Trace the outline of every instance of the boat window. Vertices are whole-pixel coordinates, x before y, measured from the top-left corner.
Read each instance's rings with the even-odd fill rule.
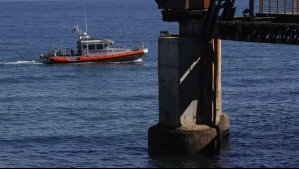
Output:
[[[109,45],[105,44],[105,48],[109,47],[107,46]]]
[[[97,44],[97,49],[103,49],[103,44]]]
[[[95,50],[95,46],[96,45],[93,44],[89,45],[89,50]]]
[[[87,47],[87,45],[83,45],[83,49],[86,49]]]

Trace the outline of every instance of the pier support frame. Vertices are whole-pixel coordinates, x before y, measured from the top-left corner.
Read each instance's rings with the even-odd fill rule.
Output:
[[[219,152],[221,138],[228,135],[229,127],[229,120],[228,116],[222,113],[221,66],[221,39],[208,38],[207,34],[211,32],[208,28],[214,28],[213,22],[218,15],[213,13],[217,11],[215,1],[211,1],[196,0],[197,3],[204,4],[211,3],[210,6],[206,5],[196,6],[188,0],[178,0],[174,1],[166,0],[156,0],[160,9],[164,9],[162,12],[164,21],[178,21],[180,30],[178,35],[172,35],[168,34],[159,38],[158,61],[159,95],[159,123],[149,129],[148,135],[149,139],[148,141],[149,153],[151,155],[195,154],[204,151],[210,153]],[[210,12],[206,12],[205,8],[211,8]]]

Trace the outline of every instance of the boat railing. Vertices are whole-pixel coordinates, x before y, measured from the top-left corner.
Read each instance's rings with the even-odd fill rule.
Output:
[[[139,44],[134,46],[133,50],[137,51],[135,50],[141,50],[145,49],[144,44],[144,42],[142,42]]]
[[[62,49],[54,49],[48,52],[48,55],[51,56],[63,57],[67,57],[76,56],[75,51],[73,49],[69,48],[64,48]]]
[[[129,49],[131,47],[124,46],[114,45],[110,47],[113,48],[118,48]]]

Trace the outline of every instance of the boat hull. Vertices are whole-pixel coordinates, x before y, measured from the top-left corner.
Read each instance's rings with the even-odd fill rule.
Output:
[[[74,63],[93,62],[123,62],[134,61],[140,59],[145,54],[144,50],[136,50],[134,51],[126,52],[124,53],[110,54],[95,56],[78,56],[66,57],[54,56],[50,56],[43,60],[45,63],[50,64],[56,64],[65,63],[63,64],[70,63]]]

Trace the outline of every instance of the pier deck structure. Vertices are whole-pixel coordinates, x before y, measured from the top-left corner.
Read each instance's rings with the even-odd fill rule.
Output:
[[[257,2],[254,0],[249,0],[249,7],[243,11],[243,16],[239,17],[235,17],[235,0],[156,0],[158,8],[162,10],[162,19],[166,22],[179,22],[179,35],[173,35],[166,31],[161,31],[161,36],[159,37],[158,62],[159,94],[159,123],[149,129],[148,136],[148,140],[149,154],[154,155],[179,154],[195,154],[200,152],[215,153],[219,153],[221,139],[228,136],[230,127],[228,115],[222,112],[221,60],[221,40],[230,40],[248,42],[271,43],[294,45],[299,45],[299,0],[261,0]],[[259,11],[255,12],[255,3],[259,3]]]

